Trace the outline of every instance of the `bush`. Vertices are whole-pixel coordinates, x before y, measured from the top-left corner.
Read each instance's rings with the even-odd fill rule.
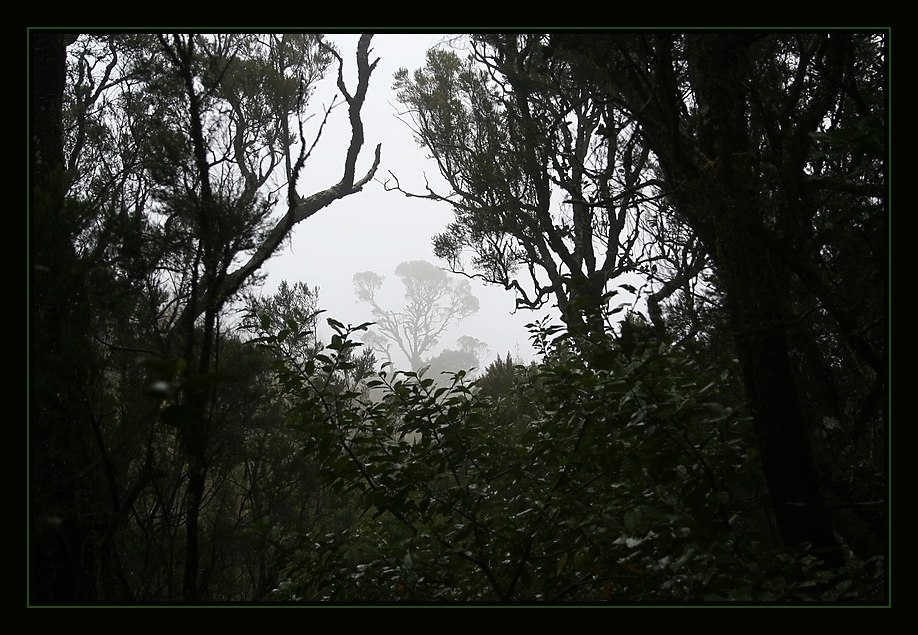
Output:
[[[663,602],[798,600],[853,594],[851,580],[823,571],[813,554],[784,552],[773,546],[749,421],[738,407],[725,405],[720,392],[731,371],[705,368],[678,350],[648,343],[622,350],[617,341],[572,342],[563,332],[541,329],[533,337],[543,345],[543,362],[532,368],[497,368],[503,380],[480,390],[459,371],[444,386],[414,372],[381,372],[366,384],[376,392],[372,402],[356,391],[327,391],[347,361],[353,330],[330,320],[337,336],[295,387],[294,422],[313,449],[330,485],[353,496],[362,513],[348,529],[316,541],[314,550],[301,564],[303,575],[288,586],[289,596],[344,601],[572,601]]]

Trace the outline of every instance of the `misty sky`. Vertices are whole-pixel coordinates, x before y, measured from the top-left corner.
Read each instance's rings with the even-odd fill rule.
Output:
[[[261,292],[272,293],[283,279],[319,287],[319,306],[327,311],[323,317],[332,317],[346,324],[357,324],[371,320],[369,308],[356,302],[352,284],[353,273],[372,270],[387,277],[382,297],[400,306],[402,287],[393,270],[405,260],[427,260],[441,267],[445,264],[433,255],[431,239],[453,219],[450,207],[444,203],[408,198],[397,192],[386,192],[381,182],[394,172],[404,188],[422,192],[425,174],[432,184],[444,184],[433,161],[426,158],[428,152],[417,145],[408,126],[396,117],[402,109],[392,88],[394,72],[402,66],[412,70],[424,65],[426,51],[445,38],[442,34],[377,34],[373,39],[370,59],[381,58],[371,79],[363,114],[366,142],[357,170],[359,178],[371,167],[375,143],[382,143],[382,160],[374,182],[366,186],[363,191],[340,200],[295,227],[290,245],[266,264],[267,279]],[[445,348],[457,348],[456,338],[467,334],[485,342],[490,348],[483,365],[508,352],[527,361],[535,357],[525,325],[543,315],[522,310],[513,316],[514,298],[510,291],[472,281],[473,291],[480,301],[480,311],[445,334],[433,354]],[[339,181],[349,133],[346,105],[334,110],[324,134],[306,167],[299,191],[305,196]],[[329,35],[337,44],[346,63],[345,80],[351,90],[356,84],[353,63],[358,35]],[[332,83],[335,73],[317,88],[312,104],[320,108],[328,103],[335,91]],[[319,335],[328,340],[328,328]],[[446,194],[445,185],[437,190]]]

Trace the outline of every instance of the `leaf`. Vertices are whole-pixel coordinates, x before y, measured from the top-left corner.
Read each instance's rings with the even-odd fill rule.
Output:
[[[624,526],[627,532],[634,534],[640,526],[641,520],[641,515],[640,508],[626,512],[624,515]]]
[[[567,563],[568,557],[567,552],[563,552],[559,558],[556,565],[556,575],[560,575],[564,568]]]
[[[706,393],[712,388],[716,385],[716,382],[711,382],[705,386],[700,390],[697,393],[698,396],[704,395]]]

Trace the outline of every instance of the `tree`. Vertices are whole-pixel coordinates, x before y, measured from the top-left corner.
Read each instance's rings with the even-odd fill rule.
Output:
[[[481,362],[488,349],[487,345],[474,337],[463,335],[457,339],[458,349],[445,349],[428,361],[429,368],[428,374],[436,378],[445,373],[452,373],[460,370],[467,371],[470,376],[474,376],[477,370],[481,370]]]
[[[833,417],[824,398],[816,413],[803,406],[815,388],[798,380],[821,367],[830,384],[849,386],[853,402],[844,417],[851,432],[849,448],[857,454],[854,430],[866,419],[885,430],[885,405],[869,396],[886,386],[887,333],[886,302],[887,170],[884,137],[887,93],[887,39],[882,33],[840,32],[802,34],[745,32],[701,34],[610,34],[581,38],[553,35],[548,49],[570,60],[585,82],[601,81],[602,96],[622,106],[639,125],[641,137],[657,158],[669,198],[713,257],[717,283],[724,296],[778,527],[786,544],[810,543],[819,547],[830,562],[839,562],[840,552],[828,520],[832,508],[857,509],[860,501],[823,502],[831,481],[820,477],[810,445],[825,417]],[[864,542],[862,530],[848,534],[852,544]],[[840,377],[850,372],[861,378],[850,384]],[[886,493],[881,485],[873,494],[881,503]],[[854,302],[850,289],[860,289]],[[853,270],[841,263],[857,263]]]
[[[318,338],[317,325],[321,311],[318,307],[319,287],[311,288],[303,282],[298,282],[291,285],[284,279],[280,284],[276,293],[266,298],[251,295],[247,300],[246,312],[249,317],[243,323],[243,328],[252,332],[270,331],[277,334],[283,334],[279,342],[282,346],[277,351],[280,356],[294,363],[302,363],[312,358],[323,348]]]
[[[371,272],[354,273],[353,281],[357,300],[369,305],[379,332],[377,337],[366,340],[375,350],[391,359],[389,344],[394,343],[407,358],[412,370],[417,371],[424,365],[426,354],[436,346],[442,334],[450,327],[478,311],[479,305],[477,298],[473,295],[468,280],[458,280],[448,277],[446,272],[426,261],[407,261],[399,264],[395,271],[404,288],[405,304],[401,310],[384,309],[378,297],[384,281],[384,276]]]
[[[298,369],[302,374],[308,366],[314,366],[316,356],[326,347],[318,338],[318,325],[320,314],[325,312],[318,308],[319,289],[310,287],[301,281],[291,285],[285,280],[280,283],[276,293],[268,297],[249,296],[246,301],[245,314],[241,327],[245,331],[256,336],[252,343],[261,344],[267,337],[271,343],[270,349],[275,359],[275,365]],[[342,358],[339,368],[342,372],[335,380],[334,385],[343,391],[356,390],[366,376],[371,375],[376,362],[372,350],[366,349],[359,353],[352,347],[338,353]],[[335,320],[329,318],[330,323],[337,324]]]
[[[92,381],[94,357],[88,326],[91,316],[87,290],[87,274],[73,241],[79,230],[79,217],[66,198],[67,186],[62,115],[67,46],[75,40],[75,35],[55,32],[29,32],[30,69],[29,132],[29,235],[31,242],[29,268],[29,387],[32,398],[29,405],[29,475],[31,496],[29,514],[30,560],[33,565],[29,594],[53,601],[91,598],[94,593],[93,571],[81,554],[93,527],[91,509],[80,515],[80,500],[95,501],[100,491],[93,475],[82,468],[93,463],[91,419],[83,406],[83,391]]]
[[[544,34],[504,34],[471,38],[472,53],[464,61],[455,52],[430,49],[425,67],[412,73],[403,68],[395,75],[399,101],[407,106],[418,142],[432,154],[451,192],[404,193],[450,203],[457,219],[434,240],[434,252],[456,270],[515,291],[518,308],[535,309],[554,301],[573,334],[601,334],[606,328],[606,307],[621,287],[635,292],[628,283],[613,289],[611,283],[626,274],[649,269],[660,256],[653,253],[654,244],[641,234],[648,222],[665,223],[669,213],[661,196],[653,159],[640,139],[633,121],[581,76],[574,81],[565,62],[543,54],[548,40]],[[704,255],[694,255],[679,274],[689,280],[706,266]],[[661,301],[675,289],[662,285],[656,300]],[[396,177],[393,189],[402,190]],[[673,243],[668,248],[685,252]]]
[[[362,36],[357,47],[356,89],[347,89],[340,54],[316,34],[131,35],[115,34],[73,37],[35,32],[31,37],[34,116],[32,122],[33,177],[54,172],[54,204],[37,192],[33,198],[32,329],[65,334],[47,321],[76,311],[83,317],[67,322],[80,331],[61,366],[61,349],[33,350],[34,377],[46,377],[47,368],[62,368],[61,382],[34,382],[30,398],[37,408],[31,422],[34,506],[33,600],[95,599],[108,592],[96,587],[94,571],[116,565],[120,554],[108,552],[127,523],[139,496],[156,489],[162,524],[175,540],[182,534],[185,555],[167,554],[184,569],[181,594],[169,583],[169,597],[196,601],[204,596],[208,580],[201,565],[202,519],[219,425],[220,347],[225,338],[225,306],[256,281],[259,268],[279,250],[296,225],[341,198],[360,192],[372,179],[380,161],[380,147],[362,177],[357,172],[365,139],[360,114],[375,64],[370,57],[370,35]],[[298,180],[312,154],[306,127],[315,82],[338,62],[337,86],[346,103],[351,129],[340,181],[308,196],[299,193]],[[125,394],[114,409],[108,399],[117,392],[98,390],[118,375],[113,371],[128,352],[143,353],[151,387],[166,387],[158,423],[143,413],[152,401]],[[69,534],[59,545],[83,561],[75,564],[46,546]],[[184,463],[172,470],[161,451],[171,444]],[[62,395],[71,414],[52,413],[55,391]],[[336,102],[332,100],[314,134],[318,138]],[[57,480],[79,485],[62,490],[53,483]],[[169,486],[151,479],[168,474]],[[57,492],[53,505],[41,492]],[[71,387],[66,396],[53,383]],[[67,580],[53,578],[66,567]],[[58,430],[49,444],[46,430]],[[65,45],[73,44],[68,62]]]
[[[304,200],[297,192],[296,183],[309,151],[302,136],[297,159],[291,158],[292,139],[285,124],[279,132],[270,127],[288,120],[288,113],[302,108],[302,86],[311,76],[295,71],[304,60],[325,65],[336,52],[315,37],[269,39],[267,47],[256,41],[242,43],[241,53],[252,51],[248,67],[274,73],[266,76],[277,80],[275,109],[261,115],[270,118],[267,123],[268,145],[249,150],[265,129],[263,120],[253,118],[251,111],[261,114],[257,91],[245,95],[245,80],[236,85],[221,80],[231,69],[238,45],[232,36],[210,40],[175,35],[159,38],[161,64],[180,88],[190,122],[190,134],[184,138],[190,161],[172,166],[166,177],[171,179],[173,169],[191,178],[183,183],[167,182],[166,196],[179,196],[170,202],[175,214],[187,213],[196,242],[189,297],[176,324],[185,331],[183,356],[197,364],[190,377],[206,377],[211,370],[215,325],[222,306],[278,248],[292,227],[337,199],[359,191],[372,177],[379,160],[379,148],[372,169],[360,180],[355,180],[356,161],[364,140],[360,112],[375,62],[369,63],[370,36],[362,36],[357,48],[358,86],[353,96],[346,87],[339,67],[338,86],[349,106],[352,135],[341,182]],[[198,384],[188,392],[185,402],[177,405],[180,421],[178,427],[189,462],[184,598],[191,601],[199,599],[197,525],[207,474],[209,392],[206,384]],[[286,170],[287,212],[263,230],[259,226],[271,207],[259,203],[256,190],[265,184],[283,157]],[[231,108],[229,146],[217,134],[206,136],[206,110],[220,108],[221,96]],[[237,192],[220,163],[212,167],[210,155],[227,155],[243,180],[243,191]],[[308,58],[295,47],[314,47],[325,55]],[[233,270],[232,265],[238,254],[253,251],[246,262]],[[195,324],[199,315],[204,318],[202,337],[196,342]],[[250,244],[245,233],[260,230]],[[227,190],[213,189],[220,182]],[[271,142],[277,142],[280,152],[276,152]]]

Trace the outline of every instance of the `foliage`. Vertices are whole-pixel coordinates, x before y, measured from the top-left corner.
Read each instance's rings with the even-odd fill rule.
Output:
[[[330,487],[357,496],[362,513],[346,530],[320,537],[281,591],[284,598],[348,601],[617,601],[676,602],[710,600],[818,600],[822,593],[844,598],[861,591],[849,578],[834,578],[820,569],[818,556],[775,549],[762,517],[760,476],[756,454],[745,440],[750,433],[748,417],[721,402],[720,387],[731,372],[702,367],[680,351],[646,342],[625,355],[612,340],[590,343],[616,353],[609,369],[596,370],[569,352],[561,333],[543,330],[535,335],[547,344],[544,362],[532,369],[517,367],[510,391],[530,407],[511,410],[501,396],[483,394],[460,370],[442,387],[421,373],[382,371],[367,384],[380,392],[371,402],[356,393],[323,390],[348,364],[342,353],[357,345],[351,336],[363,329],[329,321],[337,336],[310,374],[282,368],[278,372],[300,378],[292,393],[291,425],[306,439]]]
[[[457,339],[457,349],[444,349],[435,356],[428,360],[426,368],[426,375],[438,380],[441,375],[454,373],[460,370],[465,370],[470,378],[475,376],[481,367],[481,362],[488,349],[487,345],[474,337],[463,335]]]
[[[713,298],[722,298],[729,345],[742,367],[742,377],[780,533],[788,544],[814,543],[835,551],[834,560],[841,562],[845,545],[855,545],[861,559],[887,553],[888,415],[884,398],[888,385],[888,145],[879,131],[888,127],[888,33],[863,31],[817,32],[805,34],[725,31],[712,33],[611,33],[577,37],[553,33],[548,48],[571,64],[572,74],[629,112],[655,159],[669,199],[688,229],[711,256]],[[685,294],[682,307],[691,333],[703,325],[693,318],[696,297]],[[850,474],[867,472],[870,487],[850,489]],[[828,433],[826,421],[846,430],[847,434]]]
[[[318,340],[317,329],[318,317],[321,312],[318,308],[318,287],[312,288],[300,281],[291,285],[283,279],[274,295],[264,298],[256,296],[250,296],[247,303],[247,318],[242,325],[243,329],[252,332],[266,331],[275,334],[276,352],[283,358],[295,363],[302,363],[314,357],[322,348]]]
[[[64,34],[30,32],[32,79],[34,119],[31,136],[36,188],[30,199],[34,220],[31,290],[36,301],[32,317],[35,377],[30,396],[35,408],[30,423],[31,462],[32,602],[262,598],[283,560],[269,543],[270,519],[292,525],[296,512],[282,513],[287,497],[308,499],[311,480],[289,468],[284,477],[302,476],[303,491],[272,475],[288,459],[271,453],[293,451],[282,435],[275,435],[276,389],[231,353],[237,342],[227,328],[227,304],[260,281],[259,268],[280,249],[295,225],[340,199],[360,191],[376,172],[380,149],[363,177],[355,171],[365,141],[360,113],[375,65],[369,58],[370,35],[358,40],[356,87],[348,90],[341,68],[336,86],[346,102],[350,129],[340,182],[307,196],[298,191],[299,178],[324,127],[336,100],[317,110],[311,99],[316,82],[343,60],[319,34]],[[253,403],[233,402],[249,390]],[[253,540],[235,541],[234,527]],[[306,125],[318,113],[317,126]]]
[[[450,50],[430,49],[425,66],[412,72],[403,68],[396,73],[394,86],[419,142],[432,156],[451,191],[408,194],[450,203],[456,218],[434,241],[434,252],[453,269],[514,291],[518,308],[535,309],[554,301],[569,327],[601,331],[609,284],[624,275],[638,271],[667,282],[663,265],[668,258],[682,265],[673,275],[690,279],[706,264],[690,240],[682,244],[670,240],[659,250],[653,237],[674,224],[656,176],[654,163],[632,119],[611,100],[602,98],[595,84],[582,78],[572,82],[571,68],[563,59],[549,55],[545,34],[498,34],[470,37],[471,54],[464,58]],[[673,292],[664,285],[657,300]]]
[[[254,297],[262,267],[301,221],[362,188],[376,175],[380,148],[362,178],[355,171],[365,140],[360,114],[373,70],[368,35],[357,44],[356,86],[347,88],[341,55],[317,34],[68,34],[30,31],[30,100],[29,599],[30,603],[218,601],[781,602],[888,602],[888,138],[888,35],[864,32],[798,33],[476,34],[469,58],[433,50],[424,68],[396,75],[396,91],[452,191],[423,197],[452,203],[457,219],[435,243],[450,266],[516,291],[519,307],[554,301],[567,326],[530,325],[541,359],[525,367],[500,357],[472,378],[485,350],[471,337],[431,357],[450,323],[478,309],[467,283],[426,262],[404,262],[395,270],[407,293],[403,308],[390,311],[378,297],[384,277],[368,271],[354,277],[358,298],[370,305],[376,327],[325,320],[334,333],[325,345],[317,339],[318,289],[284,282],[272,297]],[[341,182],[307,196],[296,188],[338,98],[316,110],[312,90],[336,66],[350,124]],[[394,343],[408,356],[413,370],[397,371],[373,357]],[[249,297],[241,324],[227,310],[240,295]],[[616,277],[639,272],[649,283],[640,291]],[[610,308],[620,289],[641,298]],[[645,299],[648,319],[630,312]]]

